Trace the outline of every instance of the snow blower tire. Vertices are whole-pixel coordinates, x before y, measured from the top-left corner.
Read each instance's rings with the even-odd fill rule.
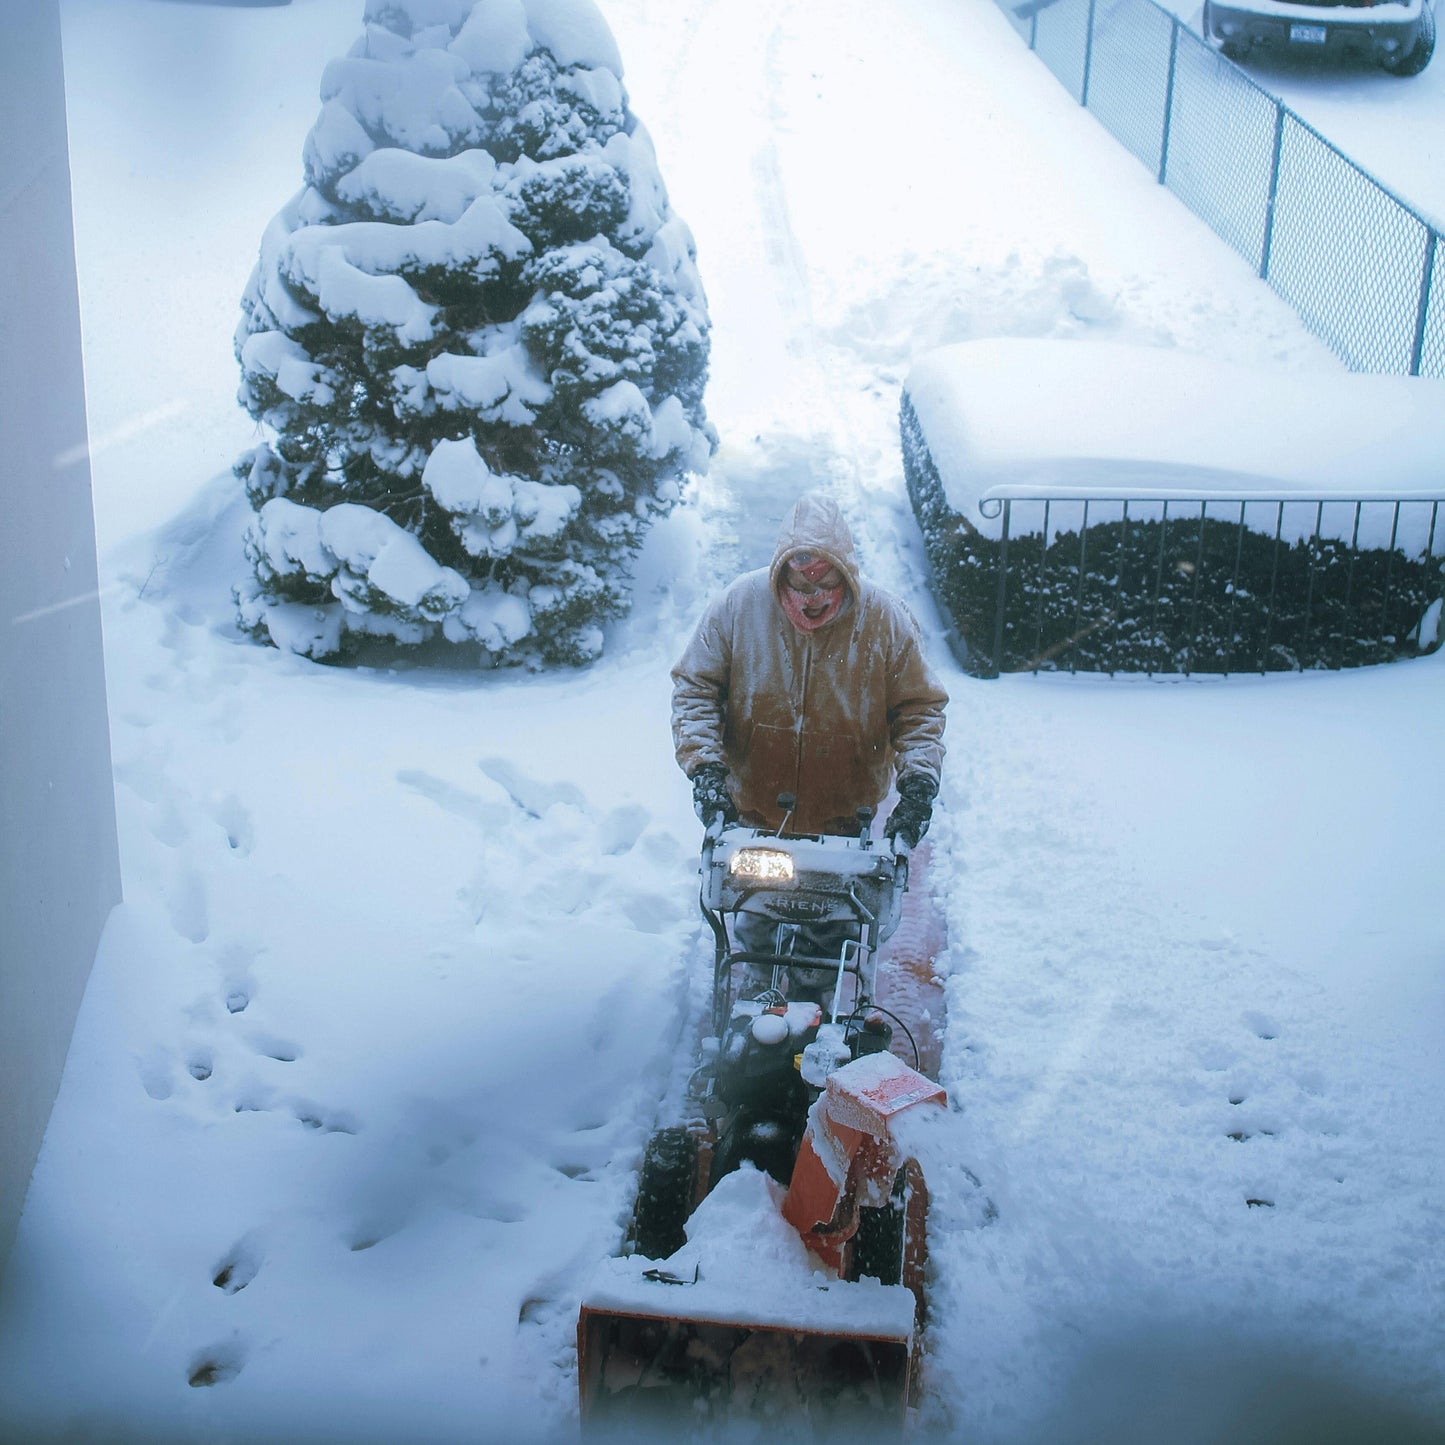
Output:
[[[853,1238],[849,1279],[874,1278],[884,1285],[896,1285],[903,1282],[906,1241],[906,1223],[905,1170],[899,1170],[891,1199],[881,1207],[859,1207],[857,1231]]]
[[[630,1236],[634,1252],[653,1259],[667,1258],[685,1243],[685,1224],[694,1206],[697,1180],[698,1146],[696,1137],[685,1128],[667,1128],[654,1134],[645,1150]]]

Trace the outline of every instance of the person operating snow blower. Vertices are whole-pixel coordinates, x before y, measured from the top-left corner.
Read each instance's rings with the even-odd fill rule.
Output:
[[[693,785],[695,807],[704,824],[737,822],[800,833],[847,834],[858,831],[860,808],[878,809],[896,780],[898,797],[883,833],[914,848],[929,828],[944,752],[946,693],[923,656],[917,623],[903,601],[860,576],[852,537],[836,502],[815,492],[800,497],[784,522],[770,567],[742,575],[709,607],[673,673],[672,727],[678,763]],[[779,802],[780,794],[792,797],[790,817]]]
[[[878,999],[879,947],[900,923],[913,849],[927,830],[943,757],[945,692],[923,658],[917,624],[902,602],[859,576],[852,539],[835,503],[810,493],[791,508],[770,566],[741,576],[710,606],[672,676],[675,750],[704,822],[698,904],[714,935],[711,1033],[702,1040],[679,1123],[656,1129],[644,1151],[625,1248],[600,1264],[578,1310],[578,1385],[581,1422],[670,1422],[660,1435],[694,1434],[699,1421],[781,1420],[798,1412],[831,1439],[840,1425],[861,1439],[901,1422],[914,1390],[926,1275],[927,1182],[898,1125],[946,1105],[944,1090],[924,1073],[904,1002]],[[898,799],[883,827],[890,846],[877,846],[870,825],[897,779]],[[894,1050],[893,1021],[912,1050],[913,1064]]]

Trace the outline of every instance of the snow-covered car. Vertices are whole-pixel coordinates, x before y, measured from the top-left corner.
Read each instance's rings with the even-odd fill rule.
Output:
[[[1422,72],[1434,52],[1436,33],[1435,0],[1321,0],[1308,4],[1287,0],[1205,0],[1199,21],[1206,40],[1237,61],[1255,53],[1315,56],[1355,56],[1374,62],[1395,75],[1408,76]]]

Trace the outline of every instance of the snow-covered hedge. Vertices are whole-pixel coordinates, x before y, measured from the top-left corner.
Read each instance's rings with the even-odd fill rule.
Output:
[[[629,111],[616,44],[591,0],[367,0],[364,35],[323,73],[321,113],[304,146],[305,185],[266,229],[236,336],[243,404],[269,436],[236,464],[256,514],[245,541],[256,580],[238,595],[240,621],[253,635],[318,658],[364,636],[477,644],[488,662],[586,662],[601,651],[601,622],[627,606],[629,564],[649,524],[674,505],[684,476],[705,466],[715,441],[702,406],[710,329],[689,230],[671,211],[647,133]]]
[[[1351,666],[1417,655],[1439,645],[1445,576],[1445,476],[1445,383],[1414,378],[1248,373],[1172,352],[1107,345],[1009,340],[969,343],[932,352],[912,369],[902,398],[900,426],[907,489],[924,537],[935,594],[952,625],[951,642],[964,665],[983,675],[1022,669],[1146,672],[1227,672]]]

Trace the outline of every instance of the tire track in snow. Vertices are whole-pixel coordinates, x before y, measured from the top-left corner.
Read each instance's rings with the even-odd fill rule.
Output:
[[[791,221],[776,136],[786,124],[786,114],[781,98],[784,87],[781,56],[783,34],[780,22],[771,25],[764,56],[768,130],[765,142],[752,158],[755,192],[763,225],[764,248],[780,308],[790,327],[789,351],[817,365],[817,342],[806,260]]]

